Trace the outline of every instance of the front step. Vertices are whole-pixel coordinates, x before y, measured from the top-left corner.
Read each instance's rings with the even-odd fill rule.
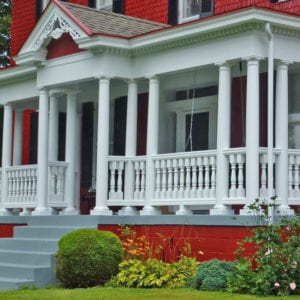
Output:
[[[92,228],[97,229],[97,219],[89,216],[36,216],[28,218],[28,226],[16,226],[14,229],[14,238],[0,238],[0,277],[0,290],[8,290],[17,289],[21,287],[28,286],[43,287],[48,285],[55,284],[55,275],[54,268],[55,254],[58,249],[58,242],[61,237],[67,233],[82,228]]]

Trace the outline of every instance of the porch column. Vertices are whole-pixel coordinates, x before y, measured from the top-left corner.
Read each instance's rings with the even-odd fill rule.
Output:
[[[218,99],[217,142],[217,158],[216,181],[216,205],[210,211],[210,215],[230,215],[234,212],[227,206],[223,205],[223,199],[228,198],[229,184],[229,159],[224,154],[224,149],[228,149],[230,147],[230,143],[231,99],[231,66],[226,62],[222,62],[224,63],[219,64],[219,86]]]
[[[75,199],[76,181],[75,177],[76,167],[76,161],[77,157],[76,153],[77,147],[76,149],[77,131],[76,133],[77,125],[77,103],[78,91],[77,90],[73,91],[67,91],[67,103],[66,126],[66,141],[65,156],[65,160],[68,164],[66,175],[65,198],[67,205],[63,212],[64,215],[73,215],[78,214],[78,210],[75,207]]]
[[[278,197],[281,204],[276,210],[277,212],[279,209],[279,214],[286,214],[291,215],[295,212],[289,207],[288,202],[288,135],[288,64],[290,63],[281,61],[277,67],[276,94],[276,115],[275,119],[276,123],[276,134],[275,138],[276,142],[276,148],[280,149],[281,151],[276,163],[276,194]]]
[[[23,110],[19,109],[16,109],[15,112],[14,134],[14,138],[13,157],[13,165],[16,166],[21,165],[22,163],[22,128],[23,114]]]
[[[107,206],[108,188],[108,165],[109,143],[109,127],[110,95],[110,79],[106,77],[99,77],[99,87],[98,110],[98,123],[97,146],[97,155],[96,190],[96,204],[95,208],[91,211],[91,215],[111,215],[112,213]]]
[[[246,204],[248,205],[255,201],[259,196],[259,58],[252,57],[247,60],[247,81],[246,104]],[[251,212],[247,206],[240,210],[240,214],[243,215],[251,213]]]
[[[10,104],[6,104],[4,107],[3,131],[2,152],[2,182],[1,201],[3,204],[6,200],[7,202],[8,193],[8,189],[7,174],[4,170],[8,167],[11,166],[12,134],[12,107]],[[2,205],[1,204],[0,214],[1,216],[10,215],[11,215],[11,212]]]
[[[137,132],[137,113],[138,95],[138,91],[137,84],[135,80],[129,80],[128,85],[127,109],[126,128],[126,133],[125,156],[128,157],[136,157]],[[133,200],[134,194],[135,178],[134,165],[134,161],[126,161],[125,176],[124,199],[126,201]],[[138,213],[135,207],[127,206],[121,209],[119,213],[123,215],[137,215]]]
[[[50,92],[50,101],[49,122],[49,161],[53,162],[58,160],[58,141],[59,121],[58,102],[58,98],[57,100],[58,95],[53,92]]]
[[[31,215],[52,215],[52,210],[47,206],[48,194],[48,159],[49,123],[49,99],[48,92],[45,88],[40,90],[39,103],[38,130],[38,156],[37,163],[38,161],[37,172],[37,206]]]
[[[146,204],[139,214],[144,215],[152,215],[161,214],[160,208],[153,207],[150,203],[153,198],[154,194],[155,186],[155,168],[152,156],[158,154],[158,145],[159,123],[159,79],[155,76],[149,77],[149,90],[148,111],[147,134],[147,140],[146,153],[147,157],[146,166],[146,177],[145,198]]]

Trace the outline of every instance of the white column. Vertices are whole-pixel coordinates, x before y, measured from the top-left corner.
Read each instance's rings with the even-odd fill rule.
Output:
[[[93,125],[93,143],[92,162],[92,190],[95,189],[96,185],[96,181],[97,163],[97,141],[98,123],[98,103],[94,103]]]
[[[58,142],[59,122],[59,118],[58,103],[57,94],[53,93],[50,93],[50,101],[49,122],[49,161],[53,162],[58,160]]]
[[[8,188],[7,175],[5,171],[5,168],[11,166],[12,134],[12,108],[10,104],[6,104],[4,107],[3,131],[2,152],[2,182],[1,201],[2,203],[6,201],[7,200],[8,192]],[[3,204],[1,204],[0,215],[3,216],[7,215],[11,215],[10,211],[8,209],[4,208]]]
[[[279,62],[277,69],[276,92],[276,115],[275,119],[276,123],[276,134],[275,138],[276,142],[276,148],[280,149],[281,151],[276,163],[276,194],[281,204],[275,211],[279,210],[279,214],[287,214],[291,215],[295,213],[288,205],[288,66],[289,62]]]
[[[149,89],[148,112],[147,135],[147,142],[146,153],[147,157],[146,166],[146,188],[145,195],[146,199],[146,204],[143,209],[140,213],[142,215],[152,215],[161,213],[159,208],[152,207],[150,203],[153,198],[154,194],[155,184],[155,168],[152,156],[158,154],[158,145],[159,123],[159,81],[157,77],[154,76],[149,78]]]
[[[67,103],[66,126],[66,139],[65,156],[65,160],[68,164],[66,175],[65,196],[65,200],[67,203],[67,207],[64,209],[63,214],[71,215],[78,214],[78,211],[75,207],[75,202],[76,180],[75,176],[76,168],[76,161],[77,157],[76,153],[77,147],[76,149],[77,131],[76,133],[77,125],[77,101],[78,91],[67,91]]]
[[[137,84],[135,80],[130,80],[128,83],[127,111],[126,126],[126,133],[125,156],[128,157],[132,157],[136,156],[137,132],[137,113],[138,95],[138,91]],[[134,194],[135,177],[134,166],[134,161],[129,161],[126,163],[125,174],[124,201],[128,201],[133,200]],[[138,214],[136,208],[129,206],[125,206],[127,207],[122,208],[119,214],[126,215],[134,215]]]
[[[246,105],[246,203],[249,204],[255,201],[259,196],[259,59],[255,58],[249,58],[247,62],[247,82]],[[251,213],[247,207],[244,207],[240,212],[242,215]]]
[[[23,110],[17,109],[15,111],[15,115],[14,134],[14,139],[13,158],[13,165],[16,166],[21,165],[22,163],[22,130],[23,114]]]
[[[96,197],[96,204],[95,208],[91,211],[91,215],[111,215],[112,213],[107,206],[108,184],[108,165],[109,143],[109,127],[110,95],[110,79],[106,77],[101,77],[99,80],[99,88],[98,111],[98,124],[97,147],[97,156]]]
[[[76,184],[75,195],[75,207],[79,212],[80,204],[80,193],[81,173],[81,138],[82,118],[82,104],[79,104],[78,111],[76,119],[76,157],[75,161],[76,161],[75,171],[76,177],[75,176],[76,181],[75,186]]]
[[[213,209],[209,210],[211,215],[230,215],[234,212],[227,206],[223,205],[223,199],[228,198],[229,188],[229,159],[224,154],[224,149],[228,149],[230,146],[231,106],[231,66],[227,63],[221,63],[219,66],[219,86],[218,99],[217,142],[217,153],[216,186],[216,204]]]
[[[37,178],[37,206],[32,213],[34,215],[52,215],[52,210],[47,206],[48,194],[48,152],[49,116],[49,106],[48,91],[45,89],[41,89],[39,99],[39,106],[38,129],[38,155]]]

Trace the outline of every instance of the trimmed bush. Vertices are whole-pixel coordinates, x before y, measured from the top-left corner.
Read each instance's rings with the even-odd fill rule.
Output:
[[[80,229],[67,234],[60,239],[59,244],[59,249],[56,256],[56,271],[57,277],[64,287],[69,288],[82,288],[102,285],[112,277],[118,273],[118,266],[121,262],[123,258],[123,251],[120,239],[114,234],[110,232],[100,231],[93,229]]]
[[[213,260],[203,262],[200,267],[198,271],[192,280],[190,284],[192,287],[201,290],[218,291],[222,291],[226,289],[227,285],[227,279],[229,275],[231,275],[232,271],[235,267],[236,264],[232,262],[223,261],[215,259],[211,259]]]

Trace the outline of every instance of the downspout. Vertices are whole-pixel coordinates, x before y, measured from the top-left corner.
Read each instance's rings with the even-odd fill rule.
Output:
[[[269,21],[265,26],[265,31],[267,35],[268,39],[268,146],[268,150],[267,154],[268,158],[268,221],[269,225],[273,224],[273,218],[274,208],[271,199],[274,195],[273,194],[273,184],[274,180],[273,175],[273,143],[274,145],[273,137],[274,127],[273,122],[274,116],[273,118],[274,108],[274,72],[274,46],[273,35]]]

